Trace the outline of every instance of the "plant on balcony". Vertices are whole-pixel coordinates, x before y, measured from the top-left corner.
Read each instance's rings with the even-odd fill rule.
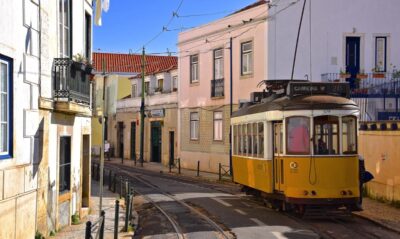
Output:
[[[395,79],[399,79],[400,77],[400,70],[396,70],[396,69],[395,65],[394,67],[392,75],[392,78]]]
[[[160,85],[160,87],[155,88],[155,92],[162,92],[163,90],[163,89]]]
[[[85,71],[86,74],[93,74],[93,67],[92,62],[88,59],[86,58],[82,55],[78,53],[79,54],[74,55],[73,58],[73,64],[75,68],[80,69],[83,71]]]
[[[373,78],[385,78],[385,73],[381,72],[378,71],[380,70],[376,67],[372,69],[373,74]]]
[[[351,77],[351,74],[342,70],[341,68],[340,70],[340,78],[342,79],[346,79]]]
[[[364,69],[361,69],[360,73],[357,74],[356,78],[359,79],[364,79],[368,78],[368,73],[367,75],[364,71]]]

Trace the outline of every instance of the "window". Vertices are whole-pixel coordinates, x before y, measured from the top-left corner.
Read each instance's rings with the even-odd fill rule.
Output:
[[[253,70],[253,46],[252,41],[248,41],[250,42],[245,42],[241,44],[241,75],[245,75],[252,74]]]
[[[386,72],[387,62],[387,37],[376,37],[375,40],[375,71],[380,72]]]
[[[214,50],[214,80],[223,79],[224,77],[224,68],[223,53],[223,49],[222,48]]]
[[[190,56],[190,81],[191,83],[196,82],[198,82],[199,79],[198,74],[198,67],[199,69],[198,60],[199,56],[197,54],[195,55]]]
[[[197,112],[191,112],[190,115],[190,139],[193,140],[198,140],[199,138],[199,113]]]
[[[243,137],[243,132],[242,127],[243,129],[242,125],[239,125],[238,128],[238,154],[241,155],[242,155],[244,149],[243,148],[244,144],[242,143],[244,142]]]
[[[11,117],[12,107],[12,84],[13,80],[12,77],[13,68],[12,63],[13,63],[12,59],[4,56],[0,55],[0,107],[1,105],[0,114],[0,159],[8,158],[12,158],[12,121]]]
[[[257,147],[258,157],[260,158],[264,158],[264,123],[260,122],[259,124],[258,122],[258,149]]]
[[[253,140],[252,135],[253,137],[252,128],[252,124],[247,124],[247,148],[246,146],[247,150],[247,154],[250,156],[252,156],[253,150]]]
[[[305,117],[291,117],[287,119],[287,123],[286,127],[287,131],[287,154],[310,154],[310,135],[309,122],[309,118]]]
[[[157,87],[155,91],[158,92],[162,92],[163,90],[163,79],[158,79],[157,82]]]
[[[144,88],[146,96],[147,95],[149,94],[149,90],[150,82],[145,82]]]
[[[239,151],[239,134],[238,130],[239,126],[237,125],[235,125],[231,128],[233,128],[233,138],[234,142],[233,149],[233,153],[234,155],[238,155]]]
[[[172,78],[173,84],[172,82],[173,87],[172,91],[174,91],[174,92],[178,90],[178,76],[173,76]]]
[[[67,137],[63,136],[65,137],[60,137],[60,153],[59,174],[59,194],[62,194],[69,191],[70,190],[71,168],[71,137]]]
[[[132,93],[131,94],[132,98],[138,97],[137,96],[137,84],[133,84],[132,87]]]
[[[59,49],[60,57],[67,57],[65,58],[71,57],[72,48],[71,45],[71,12],[71,7],[70,0],[60,0],[58,1],[59,5],[59,13],[58,17],[59,27]]]
[[[339,145],[338,128],[339,122],[338,117],[334,116],[320,116],[314,118],[314,155],[332,155],[339,154]]]
[[[356,125],[357,125],[356,121],[356,117],[352,116],[347,116],[342,118],[342,142],[343,154],[355,154],[357,153],[356,134]]]
[[[222,139],[223,132],[222,123],[222,112],[214,112],[214,140],[216,140],[221,141]]]
[[[283,130],[282,123],[275,123],[274,126],[274,154],[277,155],[282,155],[283,153]]]
[[[87,59],[91,59],[91,26],[92,28],[91,21],[91,15],[87,13],[85,13],[85,36],[84,34],[85,40],[85,56]]]

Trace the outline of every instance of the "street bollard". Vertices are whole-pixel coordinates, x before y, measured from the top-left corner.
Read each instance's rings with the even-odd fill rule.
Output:
[[[221,163],[219,163],[219,178],[220,182],[222,178],[221,171]]]
[[[93,238],[91,236],[91,225],[92,225],[91,221],[87,221],[86,224],[85,235],[85,239],[89,239]]]
[[[197,164],[197,177],[199,177],[200,167],[200,161],[198,161]]]
[[[121,164],[124,164],[124,159],[125,158],[121,157]]]
[[[118,238],[118,234],[119,228],[118,229],[119,223],[119,200],[116,200],[115,203],[115,211],[114,228],[114,239],[117,239]]]
[[[130,193],[132,198],[131,201],[131,211],[130,209],[131,212],[134,211],[134,207],[135,209],[134,204],[134,190],[133,185],[130,189]]]
[[[178,158],[178,174],[181,174],[181,169],[180,158]]]
[[[110,168],[109,173],[109,178],[108,182],[109,186],[109,191],[111,191],[112,183],[112,171]]]
[[[106,173],[106,170],[104,168],[103,170],[103,174],[105,177]],[[105,179],[104,181],[103,179],[103,185],[107,184],[106,183]]]
[[[101,180],[100,179],[100,166],[101,165],[97,164],[97,169],[96,171],[97,181]]]
[[[125,196],[129,194],[128,189],[129,191],[129,183],[128,179],[125,179]]]
[[[100,227],[99,231],[100,229],[99,237],[100,239],[104,239],[104,235],[105,223],[105,212],[103,209],[101,212],[102,222],[100,226]]]
[[[125,220],[124,231],[127,232],[128,230],[129,215],[130,203],[130,195],[127,193],[125,197]]]

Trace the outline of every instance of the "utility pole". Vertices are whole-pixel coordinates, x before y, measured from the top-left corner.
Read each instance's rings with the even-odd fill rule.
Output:
[[[103,97],[102,95],[103,101],[102,114],[101,118],[102,126],[102,138],[100,164],[100,176],[99,195],[100,199],[99,200],[99,213],[103,212],[102,211],[102,206],[103,188],[103,184],[104,158],[105,138],[105,120],[106,100],[105,94],[106,82],[106,72],[105,61],[103,58],[102,62],[103,74],[102,72],[103,78]]]
[[[145,49],[143,46],[142,55],[142,82],[141,101],[141,105],[140,112],[141,116],[140,127],[140,159],[141,167],[143,167],[143,163],[144,157],[143,153],[144,153],[144,118],[145,96],[145,85],[144,87],[145,81],[144,83],[145,75]]]
[[[230,37],[230,78],[230,118],[232,117],[233,109],[233,68],[232,70],[233,62],[233,58],[232,54],[233,50],[233,39],[234,38]],[[229,159],[230,173],[232,177],[233,175],[233,173],[232,168],[233,170],[232,163],[232,128],[230,125],[229,142],[230,146],[229,153]]]

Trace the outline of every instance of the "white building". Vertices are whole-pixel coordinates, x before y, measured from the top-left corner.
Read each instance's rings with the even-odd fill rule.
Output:
[[[24,0],[18,1],[0,0],[0,70],[1,87],[0,140],[0,238],[34,238],[36,230],[46,235],[70,223],[72,214],[83,215],[88,212],[90,192],[90,175],[91,99],[89,78],[84,65],[70,60],[74,55],[80,54],[87,57],[91,56],[92,10],[92,1],[84,0]]]
[[[397,11],[400,7],[400,2],[395,0],[384,0],[380,1],[368,0],[354,0],[350,1],[342,0],[331,1],[327,0],[308,0],[305,6],[304,16],[300,34],[294,78],[299,79],[309,78],[313,81],[329,80],[350,81],[352,88],[358,90],[353,93],[366,92],[370,95],[382,92],[376,92],[376,87],[385,82],[389,82],[394,80],[391,73],[400,69],[400,29],[397,24],[400,20],[400,16]],[[268,79],[290,79],[299,24],[304,1],[288,0],[275,0],[270,3],[268,23]],[[377,94],[375,99],[356,99],[361,104],[368,105],[366,110],[373,111],[373,108],[394,109],[396,105],[394,99],[386,99],[386,106]],[[340,76],[340,72],[350,74],[350,76]],[[377,117],[373,112],[369,112],[370,117]]]

